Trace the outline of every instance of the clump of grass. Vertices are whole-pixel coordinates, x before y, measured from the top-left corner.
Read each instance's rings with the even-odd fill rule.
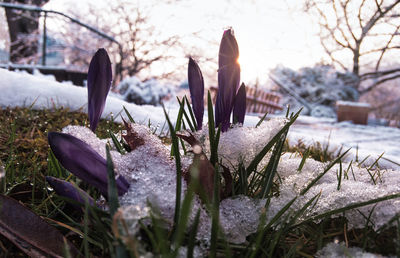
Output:
[[[339,156],[340,156],[341,150],[329,150],[329,144],[328,142],[325,146],[319,142],[317,142],[310,146],[306,145],[303,141],[299,140],[295,145],[289,145],[288,141],[285,142],[284,149],[285,152],[296,152],[301,154],[304,153],[308,153],[308,157],[309,157],[317,161],[324,162],[328,162],[333,160]]]
[[[71,228],[75,228],[80,223],[81,215],[69,207],[63,199],[49,191],[45,182],[45,176],[59,173],[55,171],[59,166],[55,166],[51,161],[51,156],[47,139],[47,133],[51,131],[59,131],[68,125],[88,125],[88,115],[80,111],[73,111],[63,108],[44,110],[34,110],[30,108],[17,108],[10,108],[0,109],[0,159],[0,163],[4,166],[6,173],[6,190],[5,194],[21,202],[38,214],[49,219],[50,223],[54,224],[61,229],[63,233],[70,235],[71,240],[80,246],[82,241],[78,233],[73,234],[62,225],[71,225]],[[97,131],[97,135],[102,138],[109,137],[109,132],[117,133],[122,129],[122,125],[106,120],[101,120]],[[23,257],[22,253],[10,242],[6,239],[0,236],[0,247],[3,252],[12,257]],[[93,248],[93,254],[105,254],[100,248]],[[94,190],[84,186],[84,189],[94,192]],[[63,175],[68,177],[68,172]],[[99,240],[101,243],[101,236],[99,235]]]

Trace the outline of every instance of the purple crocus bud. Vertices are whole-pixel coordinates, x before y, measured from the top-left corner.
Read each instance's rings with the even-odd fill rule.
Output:
[[[90,129],[94,132],[97,126],[102,113],[104,109],[106,98],[111,86],[112,77],[112,73],[111,64],[109,57],[105,49],[101,48],[96,52],[91,61],[89,66],[88,75],[88,110],[90,125]]]
[[[188,79],[189,87],[191,98],[193,110],[197,123],[197,130],[201,130],[202,126],[204,111],[204,82],[202,74],[200,69],[197,63],[189,56],[188,73]]]
[[[237,61],[239,54],[238,46],[232,30],[230,28],[224,32],[221,42],[219,52],[218,86],[218,90],[215,108],[215,127],[221,126],[222,133],[228,130],[230,123],[230,117],[233,107],[234,99],[240,83],[240,67]]]
[[[49,184],[55,191],[58,195],[69,198],[78,202],[82,204],[85,204],[86,199],[88,201],[89,205],[94,206],[95,204],[94,200],[85,192],[82,190],[78,188],[69,182],[54,177],[48,176],[46,176],[46,180]],[[72,204],[77,209],[81,210],[81,207],[76,205]]]
[[[48,140],[52,151],[62,166],[79,178],[95,187],[107,198],[108,193],[107,164],[106,160],[90,147],[89,145],[77,138],[68,134],[53,132],[48,133]],[[129,189],[129,184],[124,177],[120,175],[116,179],[117,190],[119,195],[123,195]]]
[[[234,103],[233,112],[233,117],[234,123],[239,123],[243,124],[244,122],[245,115],[246,111],[246,92],[245,85],[246,84],[242,83],[236,95]]]

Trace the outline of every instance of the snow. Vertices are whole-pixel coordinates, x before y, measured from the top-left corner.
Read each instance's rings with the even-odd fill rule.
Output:
[[[0,69],[0,87],[1,91],[0,98],[0,107],[27,107],[31,106],[35,109],[49,109],[53,108],[66,107],[74,111],[82,109],[82,111],[87,112],[87,89],[82,87],[59,83],[40,76],[35,76],[28,74],[12,72],[4,69]],[[141,106],[126,102],[113,96],[108,96],[102,118],[110,118],[113,113],[114,120],[121,123],[121,117],[117,114],[124,114],[123,109],[124,105],[136,122],[146,123],[149,119],[154,126],[162,126],[165,121],[165,117],[162,108],[149,105],[143,105]],[[178,107],[172,105],[166,108],[173,122],[175,120],[178,112]]]
[[[380,159],[379,164],[382,167],[387,168],[400,169],[400,149],[398,143],[400,140],[400,130],[397,128],[381,126],[358,125],[347,122],[336,123],[336,119],[322,118],[317,118],[305,116],[301,116],[289,130],[288,139],[291,146],[295,145],[300,141],[307,146],[312,146],[318,143],[327,148],[329,152],[338,152],[342,147],[342,152],[350,148],[352,148],[344,160],[348,161],[357,159],[360,161],[369,156],[369,158],[365,161],[365,165],[370,165],[384,152],[383,158]]]
[[[342,182],[338,184],[339,165],[333,166],[305,195],[298,195],[316,176],[323,172],[327,164],[308,159],[300,173],[297,169],[302,159],[295,154],[287,153],[282,156],[277,171],[282,181],[279,187],[280,195],[272,198],[267,215],[267,222],[293,198],[298,197],[288,212],[297,211],[314,196],[319,195],[318,203],[311,209],[306,210],[299,222],[310,217],[355,203],[400,192],[400,168],[383,170],[363,168],[355,164],[343,163]],[[131,127],[145,143],[129,153],[122,155],[113,149],[111,153],[117,173],[122,175],[130,182],[131,186],[127,193],[120,198],[122,216],[129,222],[131,234],[137,233],[137,220],[147,216],[149,203],[159,211],[168,224],[172,224],[175,204],[176,182],[175,162],[170,158],[170,149],[144,125],[136,124]],[[322,144],[329,144],[328,148],[333,151],[341,146],[359,148],[358,154],[360,158],[368,154],[378,155],[385,150],[385,156],[396,163],[386,161],[380,164],[389,168],[400,162],[400,148],[396,146],[400,136],[400,130],[396,128],[354,125],[348,122],[336,123],[333,119],[301,117],[289,130],[289,142],[294,145],[299,139],[308,144],[314,144],[318,141]],[[85,88],[59,83],[30,75],[12,72],[0,68],[0,91],[0,107],[31,106],[40,109],[50,109],[54,107],[67,107],[73,110],[86,109],[87,93]],[[285,123],[284,118],[274,118],[264,122],[257,128],[248,127],[257,123],[258,118],[247,117],[245,127],[238,126],[221,135],[218,152],[224,164],[232,168],[237,167],[239,160],[248,165],[249,160],[264,146]],[[221,226],[227,239],[234,243],[243,243],[247,235],[256,231],[265,200],[258,200],[243,196],[235,196],[223,200],[220,205],[220,216]],[[400,200],[393,199],[360,208],[356,211],[346,211],[344,214],[348,220],[350,228],[364,227],[368,216],[374,206],[374,211],[371,216],[372,227],[376,229],[388,222],[394,215],[400,212]],[[116,114],[120,113],[124,105],[136,120],[145,122],[149,119],[154,124],[162,124],[165,120],[162,108],[151,106],[141,106],[125,102],[112,96],[108,97],[103,117],[109,117],[111,113]],[[105,144],[108,140],[99,139],[88,127],[76,126],[68,126],[62,130],[86,142],[101,155],[105,158]],[[200,225],[197,237],[207,242],[210,236],[211,221],[200,200],[195,198],[189,222],[193,222],[194,214],[200,209]],[[196,134],[204,145],[206,153],[209,153],[206,127]],[[169,111],[174,121],[178,110],[176,106],[170,106]],[[324,257],[326,252],[341,252],[329,245],[326,250],[321,252]],[[183,167],[187,167],[191,161],[188,157],[182,159]],[[183,181],[182,190],[182,198],[186,189],[186,185]],[[356,156],[354,150],[347,160]],[[269,154],[263,162],[267,162]]]
[[[294,212],[300,209],[314,196],[320,195],[317,203],[312,209],[308,209],[298,222],[319,214],[360,202],[368,201],[375,198],[382,197],[400,192],[400,172],[391,170],[384,171],[374,170],[369,171],[354,164],[343,163],[342,181],[339,186],[337,178],[339,169],[339,164],[334,165],[304,196],[299,193],[315,178],[324,171],[326,164],[311,159],[307,160],[301,172],[297,170],[302,158],[291,153],[283,154],[277,171],[282,181],[279,187],[280,195],[272,198],[268,211],[267,221],[271,220],[291,199],[298,197],[288,212]],[[169,155],[170,149],[156,136],[152,134],[146,126],[136,124],[131,127],[145,143],[129,153],[122,155],[113,149],[112,156],[117,173],[122,175],[130,182],[130,188],[126,194],[120,198],[120,202],[123,207],[121,211],[127,211],[126,218],[132,225],[136,225],[135,221],[137,211],[147,210],[149,203],[156,209],[168,225],[172,225],[175,205],[176,177],[175,164]],[[224,199],[220,205],[220,221],[227,240],[234,243],[243,243],[246,236],[256,231],[259,219],[265,200],[259,200],[240,195]],[[373,204],[353,210],[347,211],[343,214],[348,219],[348,229],[365,227],[366,220],[372,209],[371,222],[373,228],[377,229],[385,224],[400,211],[400,202],[396,199],[381,202],[374,206]],[[101,155],[105,158],[105,140],[98,139],[92,131],[85,127],[79,126],[68,126],[63,131],[81,139],[90,145]],[[197,197],[192,206],[191,223],[197,210],[201,211],[198,239],[209,242],[211,225],[210,218]],[[241,143],[242,149],[250,153],[256,153],[259,146],[254,145],[250,137],[249,141]],[[282,125],[275,119],[264,123],[268,125],[260,128],[260,130],[275,130]],[[182,187],[182,199],[187,188],[184,181]],[[137,225],[130,230],[132,234],[137,231]],[[247,127],[240,127],[235,130],[247,130]],[[130,214],[128,210],[134,210],[134,215]],[[342,213],[331,216],[343,216]],[[220,147],[221,155],[225,152]],[[130,206],[134,208],[125,208]]]
[[[358,102],[346,101],[338,101],[337,100],[336,105],[346,106],[355,107],[353,106],[360,107],[371,108],[371,105],[367,103]]]
[[[353,247],[348,248],[342,243],[337,243],[333,242],[335,243],[330,243],[322,249],[321,250],[317,252],[316,257],[331,258],[346,258],[350,257],[365,258],[383,258],[387,256],[385,256],[364,252],[361,248]]]

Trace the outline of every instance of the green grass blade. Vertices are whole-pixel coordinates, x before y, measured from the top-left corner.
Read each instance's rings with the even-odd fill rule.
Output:
[[[131,123],[135,123],[135,121],[128,110],[127,110],[125,106],[123,106],[123,108],[125,112],[125,114],[126,114],[128,118]]]
[[[175,252],[174,256],[178,254],[177,253],[179,249],[182,245],[190,215],[191,211],[192,204],[194,197],[194,188],[193,190],[194,185],[192,184],[191,184],[183,200],[180,214],[180,218],[178,224],[176,228],[174,239],[174,244]]]
[[[50,173],[48,174],[59,178],[63,178],[67,177],[68,173],[59,163],[50,148],[48,156],[48,167],[49,172],[53,171],[56,173]]]
[[[302,208],[295,212],[294,216],[292,216],[288,224],[289,226],[294,224],[300,216],[302,216],[309,206],[310,207],[314,202],[313,208],[315,205],[314,201],[317,200],[318,202],[318,200],[321,195],[321,193],[319,193],[316,195],[308,201],[307,202]]]
[[[192,227],[189,233],[188,245],[187,258],[193,258],[196,237],[199,225],[200,217],[200,210],[198,210],[195,217]]]
[[[256,125],[255,127],[258,128],[256,127],[260,126],[265,119],[268,113],[269,112],[266,112]]]
[[[389,195],[388,195],[371,200],[350,204],[344,207],[328,211],[324,213],[317,215],[311,217],[299,223],[292,226],[292,228],[295,228],[300,225],[315,220],[323,219],[335,214],[339,214],[344,212],[350,210],[362,207],[372,204],[378,203],[384,201],[393,199],[400,198],[400,193]]]
[[[120,154],[126,154],[126,152],[124,148],[120,143],[115,135],[110,131],[109,132],[110,138],[112,139],[113,143],[117,150]]]
[[[115,179],[114,167],[111,156],[110,151],[110,149],[108,145],[106,145],[107,164],[108,180],[108,201],[109,209],[111,217],[112,218],[118,209],[119,208],[118,195]]]
[[[349,148],[347,151],[342,154],[333,161],[325,168],[323,172],[316,177],[316,178],[311,181],[307,187],[300,192],[300,195],[303,195],[323,176],[338,162],[351,150]]]
[[[213,143],[211,147],[211,152],[210,161],[213,166],[215,166],[218,160],[218,148],[220,136],[221,130],[221,126],[219,126],[217,132],[213,141],[212,141]],[[211,141],[210,142],[211,144]]]
[[[178,137],[177,137],[172,124],[166,111],[164,107],[163,108],[164,112],[170,131],[172,143],[172,148],[175,150],[174,153],[176,168],[177,177],[176,186],[176,201],[175,205],[174,224],[174,228],[178,225],[180,213],[181,201],[182,176],[181,163],[179,150],[179,146]]]
[[[117,188],[115,180],[114,165],[111,156],[109,145],[106,145],[107,166],[108,178],[108,203],[110,214],[112,220],[119,207],[118,194]],[[128,252],[123,244],[119,239],[115,248],[116,256],[118,258],[123,258],[128,256]]]
[[[175,133],[181,130],[183,116],[184,104],[183,102],[179,102],[180,106],[178,113],[178,114],[174,130],[174,134]],[[172,145],[171,150],[171,156],[174,156],[174,149],[175,151],[174,145]],[[180,100],[177,97],[178,101]],[[171,128],[170,129],[171,131]]]
[[[188,110],[189,110],[189,114],[191,118],[191,120],[193,124],[195,129],[199,128],[198,127],[196,119],[195,119],[192,107],[189,102],[186,95],[185,94],[184,98],[187,104]]]
[[[260,217],[260,221],[258,226],[257,235],[255,239],[255,241],[250,242],[249,246],[248,244],[248,249],[252,251],[248,254],[248,256],[250,258],[256,258],[257,256],[258,251],[260,250],[263,237],[265,234],[266,213],[266,212],[265,208],[261,213]]]
[[[248,167],[247,168],[247,172],[249,176],[251,172],[255,170],[257,166],[272,147],[274,144],[280,140],[282,134],[284,134],[295,121],[299,115],[301,111],[302,110],[299,110],[290,121],[283,126],[283,127],[271,140],[255,157],[250,163]]]
[[[289,202],[280,210],[279,211],[269,222],[266,226],[265,228],[268,229],[272,227],[276,222],[278,222],[285,212],[288,210],[298,197],[296,196]]]
[[[177,118],[175,126],[175,132],[176,132],[181,130],[183,115],[184,109],[184,102],[180,102],[178,98],[177,98],[179,102],[180,107],[179,109]]]
[[[281,138],[277,143],[275,147],[272,155],[269,161],[266,169],[264,175],[264,181],[261,188],[260,197],[263,198],[270,197],[270,193],[273,183],[274,178],[276,174],[277,169],[281,156],[287,133],[287,131],[281,135]]]
[[[300,162],[298,169],[296,169],[300,172],[301,172],[305,164],[306,160],[309,156],[310,152],[310,148],[307,148],[307,149],[303,155],[302,157],[301,164]]]
[[[217,245],[218,241],[219,223],[219,202],[220,202],[219,198],[220,190],[219,192],[220,186],[220,178],[218,165],[215,166],[214,181],[214,190],[213,194],[212,211],[212,220],[211,235],[210,256],[214,258],[217,257]]]
[[[210,148],[211,153],[210,162],[215,166],[216,161],[215,153],[217,153],[217,150],[215,150],[215,130],[214,117],[214,113],[213,109],[211,95],[209,90],[208,93],[208,101],[207,105],[208,109],[208,120],[209,134]],[[213,154],[214,152],[214,156]]]
[[[193,132],[197,131],[194,129],[196,129],[193,125],[189,118],[189,116],[188,116],[184,107],[185,105],[185,99],[182,100],[184,101],[180,101],[177,97],[178,102],[181,106],[182,103],[183,107],[183,114],[185,117],[189,127],[190,128],[192,132]],[[186,104],[189,106],[189,103]]]

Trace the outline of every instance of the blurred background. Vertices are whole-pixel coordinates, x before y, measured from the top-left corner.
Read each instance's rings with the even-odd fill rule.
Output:
[[[207,88],[217,87],[217,65],[219,42],[225,29],[233,27],[239,46],[242,81],[253,90],[254,99],[263,92],[269,92],[279,97],[279,105],[306,106],[306,113],[315,116],[336,117],[336,102],[343,101],[370,103],[370,116],[378,122],[398,126],[400,106],[400,66],[398,61],[400,52],[400,1],[388,0],[300,0],[267,1],[257,0],[241,1],[227,0],[213,1],[175,0],[147,1],[121,0],[108,1],[58,0],[8,0],[0,3],[0,66],[12,70],[25,70],[39,74],[53,74],[57,80],[71,80],[74,84],[83,85],[91,56],[100,47],[106,48],[112,60],[114,73],[114,91],[128,101],[137,103],[158,105],[162,99],[181,94],[187,90],[187,64],[189,55],[195,59],[202,70]]]

